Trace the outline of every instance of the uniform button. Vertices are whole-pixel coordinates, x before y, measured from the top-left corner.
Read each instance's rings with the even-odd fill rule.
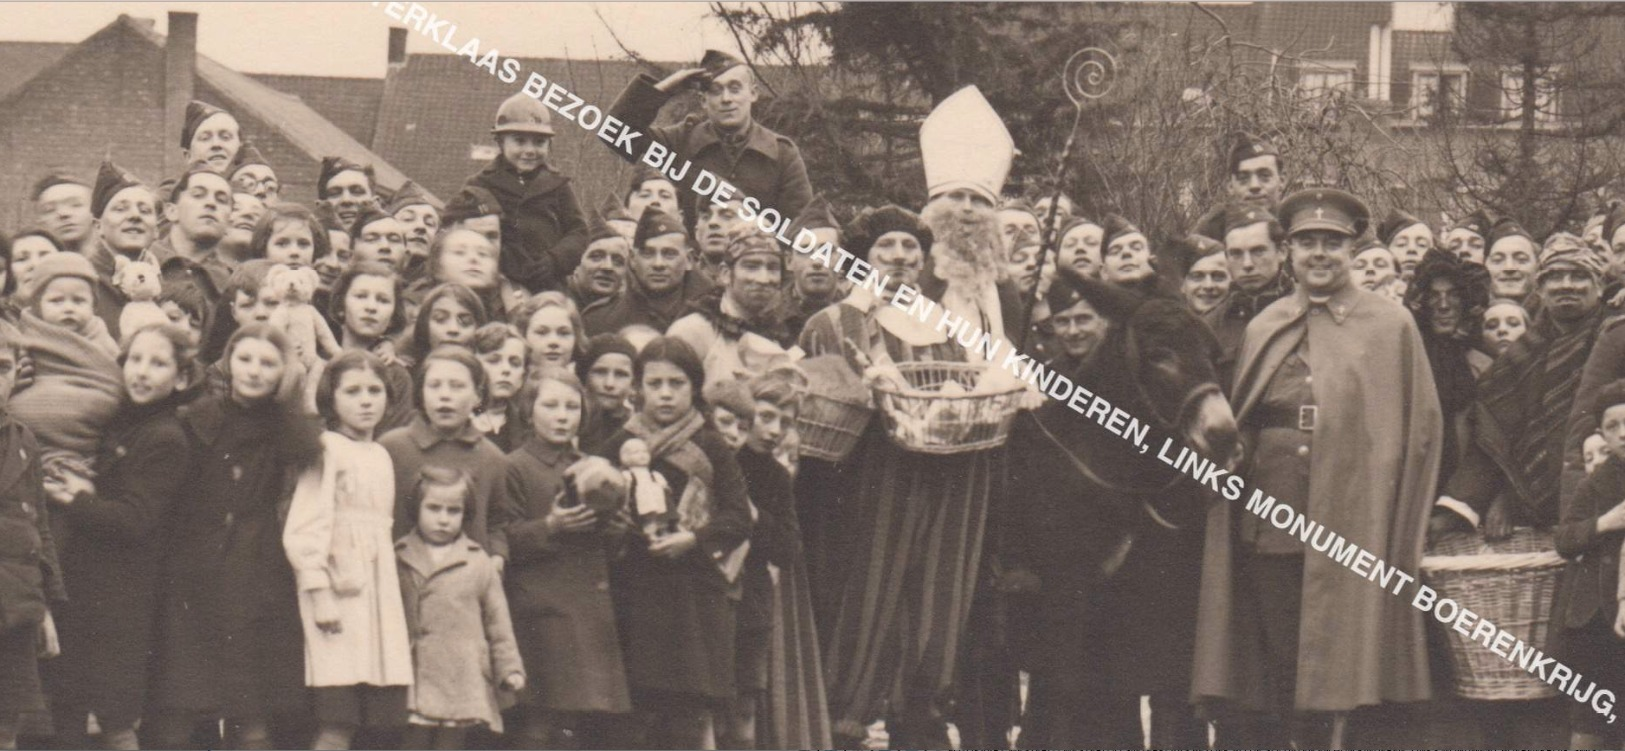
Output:
[[[1296,454],[1301,457],[1305,457],[1309,455],[1310,449],[1308,445],[1303,445],[1298,448]]]

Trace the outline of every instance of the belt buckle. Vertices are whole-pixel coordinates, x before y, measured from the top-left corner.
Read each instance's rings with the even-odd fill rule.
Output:
[[[1316,405],[1304,405],[1299,407],[1298,414],[1298,429],[1308,432],[1312,432],[1315,428],[1316,422],[1318,415],[1318,410]]]

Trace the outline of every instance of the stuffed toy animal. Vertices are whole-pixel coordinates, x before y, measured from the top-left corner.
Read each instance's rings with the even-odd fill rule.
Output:
[[[135,332],[150,325],[168,323],[169,319],[157,301],[162,292],[160,269],[150,262],[132,261],[122,256],[116,256],[113,283],[122,293],[127,301],[119,316],[120,346],[124,345]]]
[[[315,270],[307,267],[294,268],[279,264],[273,266],[267,274],[265,283],[283,294],[283,303],[272,315],[270,323],[283,329],[287,335],[297,358],[309,369],[319,360],[324,361],[337,355],[341,349],[332,331],[311,302],[319,283],[319,276]]]

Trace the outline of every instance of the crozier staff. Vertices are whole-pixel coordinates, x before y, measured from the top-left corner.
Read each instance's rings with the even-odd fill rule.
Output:
[[[1268,306],[1246,329],[1233,396],[1250,464],[1238,471],[1252,486],[1404,571],[1416,571],[1440,457],[1442,428],[1439,405],[1420,334],[1401,305],[1351,284],[1349,270],[1353,245],[1369,224],[1369,211],[1359,199],[1340,190],[1314,189],[1292,194],[1280,205],[1297,292]],[[1431,692],[1421,616],[1405,599],[1345,573],[1341,565],[1234,502],[1218,501],[1209,512],[1199,611],[1193,697],[1227,712],[1227,739],[1237,747],[1284,747],[1296,740],[1319,746],[1340,741],[1337,722],[1331,738],[1294,738],[1293,728],[1301,712],[1346,713],[1387,703],[1426,700]],[[1355,720],[1381,716],[1368,710]]]

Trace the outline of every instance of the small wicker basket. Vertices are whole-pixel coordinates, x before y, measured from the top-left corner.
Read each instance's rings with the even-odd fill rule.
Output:
[[[1449,598],[1535,649],[1545,650],[1558,579],[1565,562],[1556,552],[1551,533],[1521,527],[1505,542],[1485,542],[1476,532],[1446,536],[1434,544],[1421,564],[1423,580],[1443,598]],[[1455,678],[1456,693],[1463,698],[1479,700],[1529,700],[1557,696],[1558,690],[1478,642],[1446,626]]]
[[[1018,382],[1006,390],[989,393],[972,393],[985,371],[983,365],[954,362],[910,362],[895,364],[910,387],[900,390],[894,384],[882,383],[876,387],[876,398],[884,414],[889,436],[899,446],[910,451],[934,454],[956,454],[996,447],[1005,444],[1018,409],[1022,387]],[[940,393],[948,382],[956,383],[963,393]]]
[[[873,416],[874,410],[868,403],[851,401],[809,391],[803,396],[795,425],[800,437],[800,455],[831,462],[843,461],[854,448]]]

